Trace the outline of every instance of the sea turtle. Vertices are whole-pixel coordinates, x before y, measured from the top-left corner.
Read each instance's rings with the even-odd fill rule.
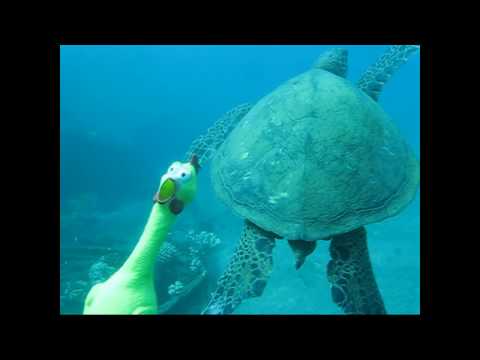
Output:
[[[289,80],[254,104],[243,105],[226,114],[205,135],[194,141],[187,155],[198,154],[201,164],[212,157],[211,175],[214,189],[219,198],[245,220],[240,242],[204,313],[209,314],[230,314],[244,299],[262,295],[272,269],[272,252],[276,239],[286,239],[293,251],[297,270],[316,247],[316,240],[330,240],[330,261],[326,269],[333,299],[346,314],[385,314],[386,310],[375,280],[368,252],[365,225],[377,222],[396,215],[408,205],[415,196],[419,183],[419,162],[393,123],[377,101],[383,86],[393,73],[419,47],[412,45],[398,45],[390,47],[384,55],[364,73],[356,85],[346,80],[348,52],[344,49],[335,48],[323,54],[311,69]]]

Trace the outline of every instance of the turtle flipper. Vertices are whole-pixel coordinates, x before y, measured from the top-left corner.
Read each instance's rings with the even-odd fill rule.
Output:
[[[394,45],[389,48],[384,55],[383,55],[372,65],[365,71],[357,83],[357,86],[373,99],[377,101],[380,94],[385,84],[399,67],[405,63],[406,63],[410,55],[411,55],[419,49],[419,45]]]
[[[203,314],[231,314],[239,304],[246,298],[257,297],[262,294],[272,269],[273,262],[272,253],[275,243],[275,235],[260,228],[246,219],[240,242],[225,272],[220,278],[215,291]]]
[[[376,283],[369,257],[366,239],[366,231],[364,226],[348,233],[340,235],[334,236],[331,241],[330,248],[330,254],[332,258],[328,264],[327,269],[327,273],[328,279],[331,284],[332,297],[335,303],[347,314],[385,314],[386,312],[382,298]]]
[[[204,135],[202,135],[193,141],[186,155],[186,159],[190,160],[195,154],[198,158],[198,165],[204,165],[207,161],[211,159],[215,152],[227,137],[231,131],[248,112],[252,107],[254,105],[246,103],[238,106],[226,113],[211,126]]]

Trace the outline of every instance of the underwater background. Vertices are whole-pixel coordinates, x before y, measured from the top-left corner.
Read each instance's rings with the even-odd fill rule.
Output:
[[[60,313],[65,314],[81,314],[86,294],[92,285],[106,278],[119,267],[136,243],[146,223],[161,176],[174,160],[183,160],[191,143],[227,111],[240,104],[257,101],[287,80],[309,69],[320,55],[335,46],[292,45],[266,46],[98,46],[62,45],[60,49],[60,241]],[[214,195],[207,164],[200,174],[198,196],[179,217],[157,262],[157,291],[161,314],[199,314],[207,302],[240,237],[243,222]],[[418,192],[415,200],[398,216],[366,227],[373,270],[389,314],[420,314],[420,220]],[[233,314],[343,314],[331,299],[326,274],[329,241],[319,241],[315,251],[297,272],[294,268],[294,257],[286,241],[278,241],[274,251],[274,265],[271,277],[261,297],[245,300]],[[393,76],[383,90],[379,102],[395,123],[404,137],[420,159],[420,53],[416,52]],[[348,80],[355,82],[366,68],[385,52],[388,46],[355,46],[342,46],[349,50]]]

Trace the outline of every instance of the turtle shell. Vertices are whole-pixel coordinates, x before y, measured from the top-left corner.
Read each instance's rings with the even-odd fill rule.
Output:
[[[288,81],[260,100],[239,123],[219,149],[212,162],[212,179],[216,195],[240,216],[246,218],[264,229],[289,239],[315,240],[323,239],[396,215],[414,198],[419,182],[419,164],[412,151],[381,106],[347,80],[322,69],[315,68]]]

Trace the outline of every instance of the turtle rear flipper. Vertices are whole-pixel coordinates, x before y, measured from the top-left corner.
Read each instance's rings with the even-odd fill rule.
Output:
[[[231,314],[239,304],[245,299],[260,296],[263,292],[271,272],[273,264],[272,251],[274,247],[276,235],[266,231],[258,227],[246,219],[240,242],[225,272],[220,278],[215,291],[203,314]]]
[[[331,291],[333,300],[346,314],[385,314],[386,310],[374,276],[368,252],[365,227],[362,227],[347,233],[340,235],[334,236],[331,241],[330,250],[331,259],[327,266],[327,273],[328,279],[331,284]]]

